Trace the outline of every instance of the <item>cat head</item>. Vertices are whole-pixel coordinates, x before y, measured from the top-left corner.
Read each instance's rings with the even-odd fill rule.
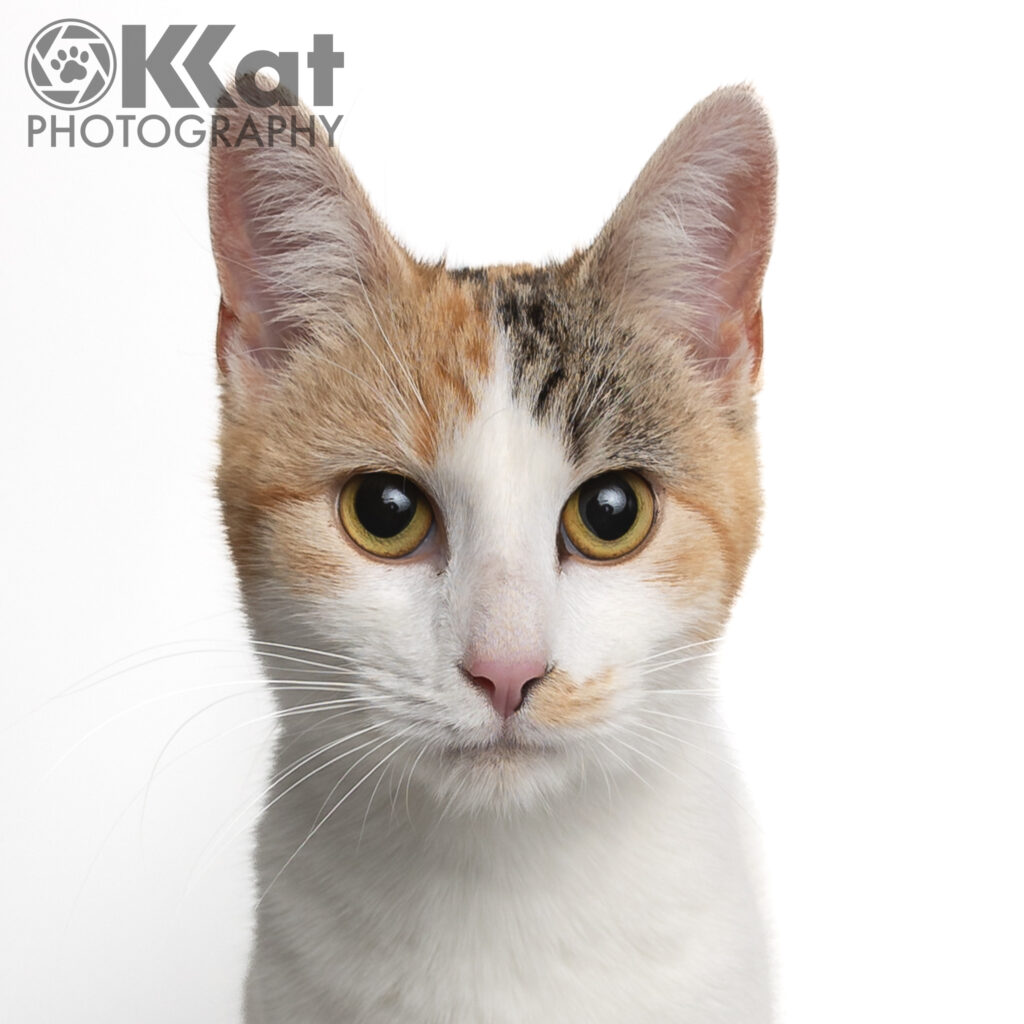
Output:
[[[701,103],[670,133],[592,244],[559,264],[461,270],[418,262],[390,235],[352,173],[320,132],[268,146],[266,128],[312,117],[266,83],[246,77],[233,86],[231,118],[251,118],[256,132],[211,150],[210,211],[222,298],[216,347],[223,391],[219,496],[251,626],[281,706],[284,732],[338,765],[329,782],[359,760],[352,782],[371,770],[402,776],[452,807],[506,809],[569,789],[590,774],[631,770],[650,727],[694,707],[667,693],[701,688],[701,658],[721,631],[755,544],[760,504],[753,403],[761,357],[760,291],[771,242],[776,157],[765,113],[750,89],[721,89]]]

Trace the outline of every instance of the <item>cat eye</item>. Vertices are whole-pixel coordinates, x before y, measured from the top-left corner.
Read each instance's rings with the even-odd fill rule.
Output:
[[[343,486],[338,503],[338,514],[343,527],[354,542],[365,551],[382,558],[399,558],[414,552],[430,533],[434,518],[431,505],[416,485],[398,474],[377,472],[354,476]]]
[[[588,559],[609,560],[621,557],[636,549],[650,532],[654,517],[654,497],[650,486],[637,474],[627,471],[614,471],[592,478],[576,490],[564,507],[561,519],[564,536],[574,550]]]

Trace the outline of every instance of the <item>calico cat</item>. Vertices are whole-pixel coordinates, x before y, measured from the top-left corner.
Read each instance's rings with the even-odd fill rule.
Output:
[[[222,296],[216,345],[223,393],[219,497],[250,624],[280,713],[275,770],[256,837],[257,927],[244,1000],[250,1024],[539,1024],[543,1022],[745,1024],[772,1019],[769,960],[748,821],[717,721],[707,668],[756,541],[760,508],[754,401],[762,347],[760,295],[773,229],[775,152],[766,114],[749,88],[732,86],[707,97],[670,133],[592,244],[559,264],[454,270],[413,260],[383,225],[350,169],[326,143],[213,145],[210,184],[212,234]],[[309,113],[250,77],[233,85],[231,115],[265,128]]]

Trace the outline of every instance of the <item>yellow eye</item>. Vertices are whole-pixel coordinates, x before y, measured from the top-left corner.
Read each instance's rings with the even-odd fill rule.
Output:
[[[599,560],[612,560],[635,550],[650,532],[654,517],[654,498],[650,486],[637,474],[627,471],[612,471],[593,478],[576,490],[564,507],[561,518],[565,537],[577,552],[587,558]]]
[[[431,530],[433,515],[430,504],[416,485],[397,474],[383,473],[369,473],[353,477],[344,485],[339,498],[339,517],[346,532],[359,547],[376,556],[386,558],[399,558],[412,552],[423,542]]]

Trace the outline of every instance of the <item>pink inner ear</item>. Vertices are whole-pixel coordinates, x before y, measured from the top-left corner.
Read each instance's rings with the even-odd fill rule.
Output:
[[[353,173],[329,144],[325,133],[303,106],[287,108],[287,115],[310,120],[316,125],[313,144],[210,146],[210,213],[212,237],[224,307],[218,333],[218,358],[222,369],[245,363],[258,370],[278,367],[287,360],[289,349],[316,337],[339,336],[352,321],[351,303],[365,303],[368,295],[403,278],[411,261],[381,224]],[[237,118],[251,119],[264,139],[268,119],[285,117],[281,106],[260,107],[251,96],[233,87],[230,93],[238,108]]]
[[[267,327],[271,312],[267,305],[269,288],[260,286],[260,259],[252,243],[244,193],[255,169],[246,167],[245,156],[232,159],[220,159],[211,178],[211,232],[218,268],[222,297],[218,319],[217,358],[222,372],[228,372],[230,356],[247,355],[265,369],[277,365],[280,355]]]

